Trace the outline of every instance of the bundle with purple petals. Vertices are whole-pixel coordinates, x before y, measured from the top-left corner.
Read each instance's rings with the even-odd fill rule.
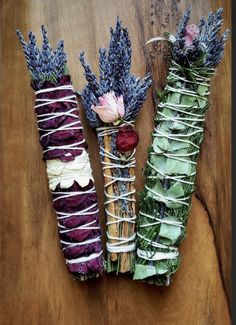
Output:
[[[29,43],[25,42],[21,33],[17,30],[17,34],[22,45],[32,79],[32,87],[35,91],[35,111],[37,118],[40,141],[43,151],[43,158],[46,163],[46,168],[50,189],[53,199],[53,206],[57,214],[60,243],[68,269],[76,279],[83,280],[99,276],[103,270],[103,265],[101,241],[101,232],[99,222],[99,214],[97,200],[89,158],[86,150],[87,146],[83,134],[83,130],[79,117],[76,97],[73,90],[71,79],[66,66],[67,60],[63,41],[59,42],[57,48],[53,51],[48,41],[46,29],[42,25],[43,42],[41,50],[36,46],[36,39],[33,33],[29,32]]]
[[[139,140],[138,133],[134,128],[134,120],[146,98],[147,92],[151,84],[151,79],[149,75],[143,79],[138,78],[130,73],[131,61],[131,45],[127,29],[122,27],[118,18],[115,30],[111,29],[111,37],[109,49],[100,49],[99,68],[100,66],[100,75],[99,82],[89,66],[85,61],[83,52],[79,58],[85,71],[85,76],[87,80],[87,84],[82,93],[82,98],[87,119],[91,127],[95,128],[97,133],[100,149],[101,160],[103,166],[105,201],[105,209],[107,220],[107,271],[110,272],[114,271],[123,273],[128,272],[133,272],[136,243],[136,233],[135,226],[136,222],[135,201],[135,190],[134,186],[135,176],[134,170],[135,166],[135,149]]]

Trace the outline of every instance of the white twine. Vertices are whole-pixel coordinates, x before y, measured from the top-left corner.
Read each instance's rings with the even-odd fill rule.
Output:
[[[156,261],[169,259],[173,259],[179,256],[179,252],[157,252],[153,253],[148,251],[142,250],[138,248],[137,251],[137,256],[141,258],[150,261]]]
[[[165,249],[176,251],[178,251],[178,248],[172,246],[168,246],[157,242],[153,241],[142,235],[138,232],[137,231],[137,236],[142,239],[149,243],[152,246],[156,248]],[[150,249],[149,250],[150,252]]]
[[[83,257],[81,257],[74,259],[66,259],[66,263],[69,264],[75,264],[84,263],[88,261],[90,261],[97,258],[102,255],[103,251],[99,251],[101,252],[91,254],[91,255]]]
[[[96,220],[94,220],[92,221],[87,223],[80,226],[75,227],[67,229],[67,228],[58,223],[58,227],[63,229],[58,231],[61,233],[67,233],[77,230],[95,230],[100,228],[98,226],[94,226],[94,223],[96,223]]]
[[[39,125],[38,130],[44,132],[44,134],[40,136],[40,140],[47,136],[60,131],[83,130],[83,128],[77,114],[77,103],[76,96],[74,94],[56,99],[52,99],[46,98],[40,99],[36,97],[36,102],[35,109],[40,107],[57,103],[64,103],[66,102],[76,104],[76,107],[64,112],[54,112],[37,115]],[[73,213],[62,212],[56,211],[58,223],[59,231],[62,234],[71,232],[77,230],[98,230],[97,221],[95,220],[86,223],[82,225],[71,228],[67,228],[60,223],[60,221],[75,216],[94,215],[98,213],[97,203],[96,203],[84,209]],[[42,129],[39,124],[62,116],[65,117],[72,117],[77,119],[76,121],[60,126],[55,129]],[[74,196],[95,193],[95,187],[94,187],[86,191],[82,191],[58,192],[51,189],[52,195],[59,195],[53,198],[53,202],[66,199]],[[63,250],[74,247],[94,243],[101,240],[100,234],[99,236],[79,242],[68,242],[60,239],[61,244],[63,244]],[[71,144],[56,146],[50,146],[42,153],[57,149],[81,150],[81,152],[87,151],[79,146],[85,142],[85,138],[84,140]],[[66,259],[66,264],[83,263],[98,258],[103,253],[102,249],[99,253],[94,253],[87,256],[74,259]],[[35,92],[36,96],[39,94],[62,90],[69,90],[73,92],[73,89],[72,85],[65,85],[56,87],[42,89]],[[67,174],[63,173],[64,169],[60,170],[62,179],[68,177],[68,172],[65,167]],[[74,179],[76,180],[76,169],[71,171],[75,175]],[[81,166],[85,163],[81,160]],[[69,152],[67,156],[71,155]],[[53,178],[53,175],[49,176]]]
[[[95,193],[95,187],[92,188],[86,191],[78,191],[70,192],[72,191],[68,192],[59,192],[53,191],[52,193],[55,195],[61,195],[53,199],[53,203],[54,202],[60,199],[68,198],[74,196],[85,194]]]
[[[189,153],[183,153],[179,154],[163,152],[157,153],[153,151],[149,154],[158,156],[161,155],[169,158],[188,163],[196,166],[196,162],[186,159],[199,153],[200,147],[188,139],[185,139],[199,133],[203,133],[203,128],[187,122],[205,122],[205,114],[200,114],[194,113],[182,109],[194,108],[198,108],[198,105],[188,106],[190,105],[175,104],[167,102],[165,103],[159,103],[158,108],[167,108],[175,112],[176,116],[171,117],[158,110],[157,114],[160,115],[158,121],[171,121],[179,123],[193,129],[194,130],[186,134],[174,134],[166,132],[162,132],[158,127],[154,127],[153,137],[163,137],[167,139],[189,144],[195,148],[195,150]],[[153,248],[167,249],[169,252],[158,252],[148,249],[148,251],[137,249],[137,255],[142,259],[150,261],[155,261],[176,258],[179,254],[178,249],[174,247],[158,243],[151,240],[137,232],[137,236],[142,240],[146,241]],[[151,221],[141,225],[140,228],[145,228],[160,224],[167,224],[183,228],[186,228],[182,223],[174,220],[167,220],[164,218],[155,217],[140,211],[140,215],[150,219]],[[182,183],[193,185],[194,182],[187,180],[196,174],[196,170],[192,173],[188,175],[166,175],[148,161],[147,164],[154,170],[161,175],[163,179],[170,179]],[[209,84],[210,78],[201,76],[194,72],[197,81],[191,81],[174,73],[179,68],[171,67],[169,75],[167,79],[174,77],[188,83],[206,86],[209,88]],[[155,198],[160,201],[166,200],[166,203],[171,202],[189,206],[188,199],[189,201],[190,196],[188,196],[177,198],[168,197],[150,188],[146,185],[147,190],[154,194]],[[196,91],[171,87],[172,86],[167,85],[166,90],[184,95],[187,95],[201,99],[207,100],[206,97],[200,96]],[[148,178],[156,179],[156,176],[149,175]],[[209,74],[213,75],[214,69],[209,73]],[[173,62],[176,66],[180,67],[177,63]],[[206,94],[207,95],[211,94],[209,90]]]
[[[67,248],[72,248],[78,246],[82,246],[84,245],[93,243],[98,242],[101,240],[101,236],[98,236],[98,237],[91,239],[86,240],[82,242],[73,243],[62,240],[61,241],[62,244],[67,246],[68,247],[63,247],[63,251],[64,250]]]
[[[76,107],[64,112],[54,112],[42,114],[37,115],[38,119],[39,131],[43,131],[44,134],[40,136],[40,141],[44,137],[59,131],[74,130],[82,130],[83,128],[79,119],[77,115],[72,113],[77,111]],[[73,117],[77,118],[77,121],[72,122],[59,127],[55,129],[44,129],[40,128],[40,123],[47,121],[51,119],[54,119],[61,116],[65,116]],[[36,109],[42,106],[50,105],[56,103],[66,102],[70,103],[77,104],[76,96],[74,94],[72,95],[63,97],[55,99],[43,98],[41,99],[36,97],[36,103],[41,103],[36,105],[35,106],[35,110]],[[84,140],[71,144],[64,145],[58,146],[49,146],[43,153],[54,150],[58,149],[62,149],[79,150],[83,151],[85,149],[79,146],[84,143],[86,139],[82,139]],[[69,90],[73,91],[72,85],[65,85],[61,86],[52,88],[47,88],[36,91],[35,94],[36,96],[39,94],[46,93],[54,91],[63,90]],[[69,152],[67,156],[71,155]]]
[[[124,164],[124,159],[109,152],[102,146],[100,144],[100,153],[102,157],[103,173],[105,179],[106,177],[109,181],[104,185],[104,193],[106,198],[105,205],[105,210],[106,214],[116,220],[110,220],[105,223],[108,227],[107,235],[108,241],[106,244],[107,251],[111,253],[122,253],[134,251],[136,248],[135,240],[136,236],[136,231],[128,237],[124,237],[120,236],[116,237],[110,235],[109,230],[109,226],[115,224],[119,224],[125,222],[135,224],[136,215],[129,217],[130,216],[124,217],[114,214],[109,211],[107,207],[110,203],[115,202],[120,200],[132,202],[135,202],[135,199],[130,197],[135,193],[135,189],[131,191],[126,192],[119,195],[108,195],[107,188],[116,182],[122,181],[125,182],[135,182],[135,176],[129,177],[120,177],[112,176],[105,174],[107,169],[121,168],[119,169],[131,168],[135,168],[135,148],[132,152],[129,157],[127,157]],[[96,129],[98,137],[110,136],[114,134],[118,133],[119,129],[117,126],[104,126]],[[135,121],[125,121],[124,124],[133,126]],[[104,161],[104,157],[107,157],[112,160],[110,163]],[[111,243],[111,240],[116,242]]]
[[[153,217],[153,216],[148,214],[141,211],[140,210],[140,214],[144,216],[153,220],[155,220],[155,224],[162,224],[160,223],[171,225],[177,226],[183,228],[184,228],[184,227],[181,221],[170,220],[162,219],[157,217]],[[149,224],[144,224],[140,225],[141,229],[143,227],[148,227],[154,224],[153,222],[152,224],[148,223]]]

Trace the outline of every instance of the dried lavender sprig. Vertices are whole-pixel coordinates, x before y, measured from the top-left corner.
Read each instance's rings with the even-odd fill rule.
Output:
[[[142,79],[136,78],[133,75],[129,80],[131,79],[130,85],[127,81],[127,97],[125,97],[126,109],[126,119],[131,119],[135,118],[139,111],[142,105],[146,98],[148,89],[149,89],[151,82],[151,74],[149,73],[146,77]]]
[[[95,97],[93,93],[87,85],[83,90],[81,94],[84,108],[85,109],[86,117],[88,121],[90,126],[94,128],[98,127],[100,124],[100,122],[98,118],[96,113],[91,109],[92,105],[96,105],[98,101],[96,97]]]
[[[199,32],[196,36],[191,47],[186,47],[185,38],[186,38],[188,22],[189,22],[191,10],[189,6],[186,10],[180,22],[178,30],[175,36],[175,40],[173,43],[172,54],[175,61],[183,66],[203,66],[215,68],[222,60],[225,43],[229,35],[229,30],[227,30],[221,35],[218,34],[223,24],[223,20],[222,16],[223,12],[223,8],[219,8],[215,13],[211,12],[209,14],[206,22],[203,17],[199,20],[198,28]]]
[[[59,78],[68,73],[68,70],[66,65],[67,61],[67,57],[64,48],[64,41],[62,40],[59,42],[55,51],[53,51],[48,39],[47,32],[46,28],[42,25],[43,44],[41,50],[37,45],[37,41],[35,36],[31,31],[29,34],[29,39],[28,44],[25,40],[23,36],[19,30],[16,32],[23,49],[27,63],[27,66],[30,72],[32,79],[32,83],[35,89],[39,89],[45,81],[50,81],[56,83]]]
[[[190,19],[191,10],[191,6],[189,5],[183,15],[178,27],[175,37],[176,39],[176,43],[183,47],[185,42],[185,38],[186,30],[187,25]]]
[[[125,80],[128,76],[130,72],[131,64],[131,59],[132,51],[131,42],[126,28],[122,28],[122,24],[118,16],[115,30],[110,29],[111,35],[111,39],[108,54],[108,62],[109,62],[107,66],[109,75],[112,80],[112,87],[116,94],[120,95],[126,91],[126,85]]]
[[[111,39],[108,51],[103,48],[99,50],[99,57],[100,77],[98,81],[95,75],[92,71],[88,63],[85,61],[84,52],[81,52],[80,56],[80,60],[85,72],[84,74],[88,83],[82,94],[82,98],[86,114],[88,121],[92,127],[97,127],[102,124],[96,114],[92,111],[91,106],[97,104],[99,97],[112,90],[115,92],[116,96],[123,95],[125,106],[125,114],[124,119],[128,121],[134,119],[136,116],[146,98],[147,91],[151,84],[151,74],[149,74],[143,79],[138,78],[132,74],[130,74],[132,49],[130,40],[127,29],[122,27],[122,24],[118,16],[115,29],[111,29]]]
[[[89,64],[85,61],[85,54],[86,53],[82,52],[80,54],[80,61],[84,69],[84,75],[88,83],[88,87],[93,94],[97,97],[101,96],[100,90],[99,88],[99,84],[96,78],[96,76],[92,71]]]
[[[100,48],[99,51],[99,60],[100,76],[99,81],[100,85],[100,89],[102,93],[107,93],[111,91],[111,85],[112,87],[110,76],[109,77],[108,72],[107,65],[108,63],[106,55],[106,49],[104,48]]]

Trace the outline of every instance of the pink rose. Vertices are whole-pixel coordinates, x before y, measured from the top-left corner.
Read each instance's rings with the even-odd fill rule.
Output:
[[[195,37],[199,34],[199,30],[197,26],[193,24],[189,25],[186,28],[185,42],[185,46],[187,47],[191,46]]]
[[[114,122],[118,119],[123,117],[124,115],[124,107],[123,96],[116,97],[114,91],[110,91],[112,92],[107,93],[97,99],[99,100],[99,106],[92,106],[92,110],[98,114],[100,119],[104,122],[106,123],[110,123]]]

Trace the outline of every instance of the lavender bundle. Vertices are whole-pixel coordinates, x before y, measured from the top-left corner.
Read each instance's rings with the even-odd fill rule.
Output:
[[[127,29],[122,27],[121,22],[118,18],[114,31],[111,27],[111,38],[108,50],[101,48],[99,54],[100,77],[99,81],[91,70],[89,65],[85,62],[84,53],[81,53],[80,60],[85,72],[85,76],[87,80],[87,84],[82,93],[82,98],[87,119],[91,127],[96,128],[99,144],[104,176],[105,206],[105,210],[107,218],[107,271],[123,272],[133,272],[134,260],[136,244],[135,221],[136,217],[135,208],[135,190],[134,186],[135,148],[139,140],[137,131],[134,128],[134,120],[145,100],[147,92],[151,84],[150,74],[143,79],[138,78],[130,73],[131,63],[131,44]]]
[[[89,158],[86,149],[87,145],[84,138],[81,123],[79,118],[76,98],[69,73],[66,64],[67,60],[63,41],[59,42],[54,52],[49,43],[46,28],[42,26],[43,43],[41,50],[37,47],[35,35],[30,31],[29,40],[27,44],[19,30],[17,33],[27,61],[27,65],[32,79],[31,85],[35,92],[35,112],[37,117],[40,142],[43,149],[43,158],[46,163],[48,180],[53,199],[53,206],[57,214],[59,238],[69,272],[76,278],[83,280],[98,276],[103,270],[102,252],[97,199]]]
[[[185,237],[188,214],[191,207],[191,196],[193,192],[200,145],[203,139],[205,114],[209,105],[210,81],[216,68],[223,56],[225,43],[228,37],[229,31],[227,30],[221,35],[218,35],[223,23],[222,15],[223,9],[219,9],[216,13],[210,13],[207,20],[201,18],[198,26],[189,25],[190,15],[190,6],[184,13],[175,36],[168,34],[164,39],[159,37],[153,39],[148,42],[164,40],[169,41],[172,58],[167,79],[167,84],[162,94],[158,92],[160,99],[157,114],[155,118],[155,125],[152,144],[149,149],[149,155],[145,171],[146,179],[145,187],[140,196],[140,208],[137,229],[137,257],[135,267],[134,279],[144,279],[149,282],[161,285],[168,285],[171,279],[171,275],[176,272],[180,259],[178,248],[180,242]]]

